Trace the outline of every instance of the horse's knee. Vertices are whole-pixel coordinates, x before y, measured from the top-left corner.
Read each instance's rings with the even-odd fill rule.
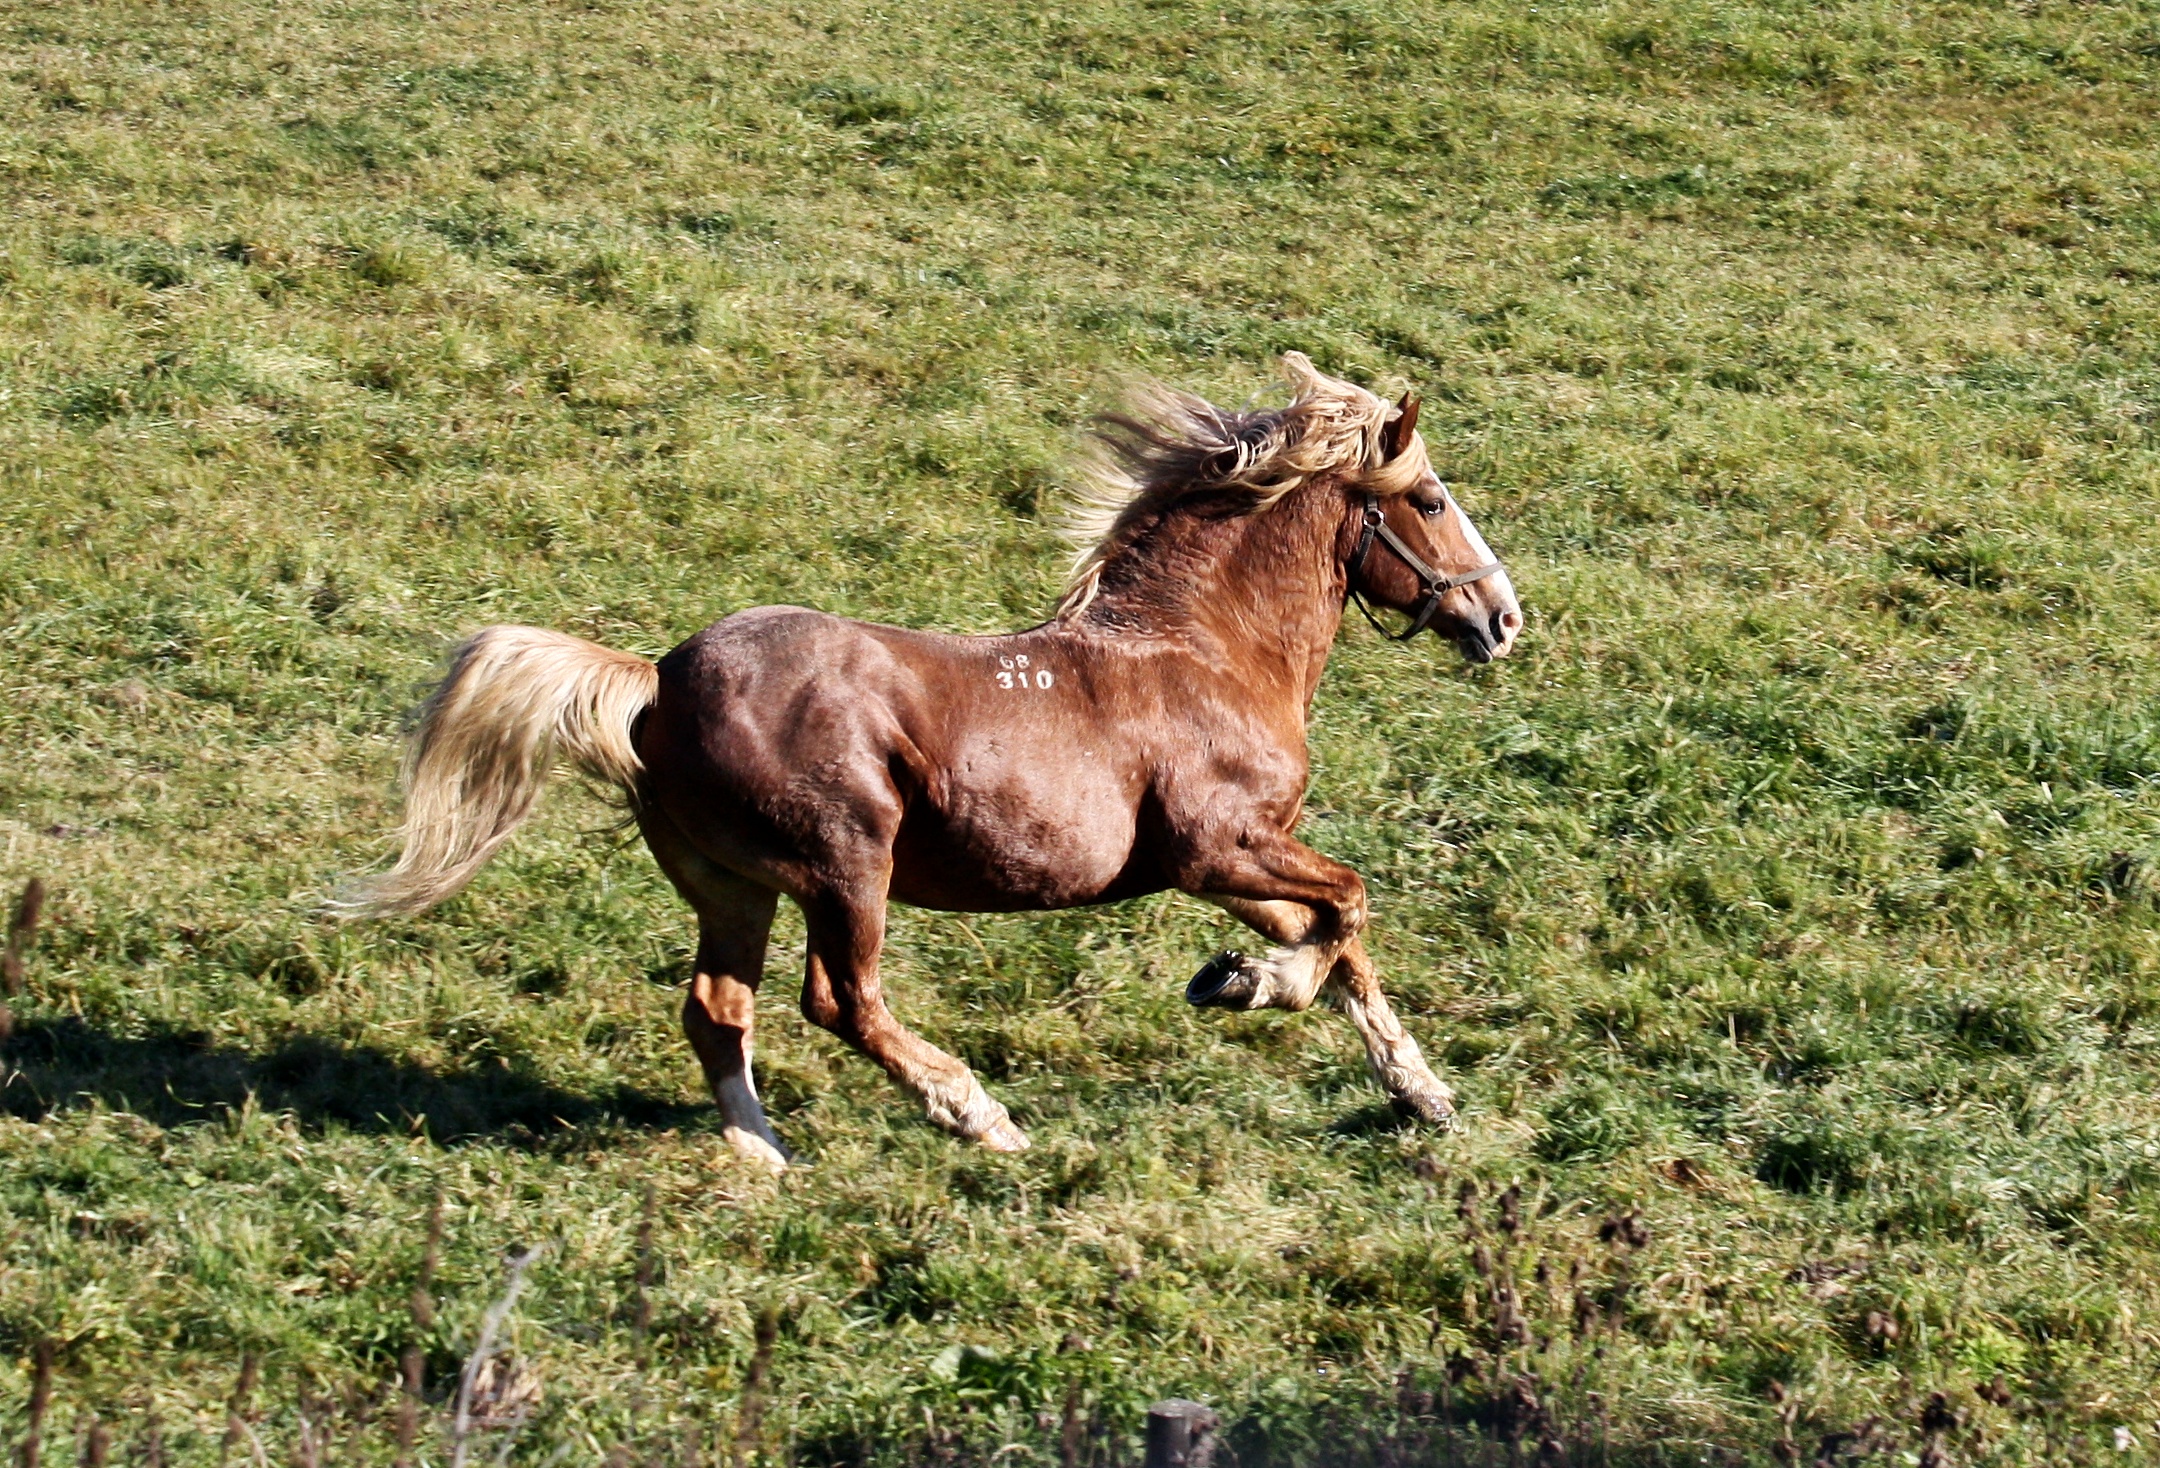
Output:
[[[1369,913],[1366,884],[1354,871],[1346,874],[1345,890],[1337,904],[1337,925],[1340,936],[1345,939],[1356,937],[1367,924]]]
[[[802,1012],[808,1021],[832,1034],[850,1047],[867,1053],[873,1050],[879,1015],[867,1006],[848,988],[830,983],[806,984],[802,998]]]

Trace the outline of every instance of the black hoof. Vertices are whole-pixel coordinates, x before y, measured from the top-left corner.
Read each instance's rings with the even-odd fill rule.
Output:
[[[1186,1000],[1195,1007],[1219,1007],[1238,1010],[1249,1009],[1257,991],[1259,978],[1243,954],[1231,951],[1217,955],[1204,966],[1187,985]]]

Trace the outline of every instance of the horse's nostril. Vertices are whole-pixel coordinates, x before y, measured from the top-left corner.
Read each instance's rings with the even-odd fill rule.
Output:
[[[1523,614],[1518,610],[1510,609],[1500,613],[1495,619],[1496,627],[1504,638],[1511,638],[1520,631],[1524,621]]]

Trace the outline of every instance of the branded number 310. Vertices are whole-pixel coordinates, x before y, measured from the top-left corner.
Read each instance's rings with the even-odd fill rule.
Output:
[[[1029,670],[1029,658],[1025,654],[1007,658],[1000,658],[1001,670],[996,675],[999,688],[1007,690],[1048,689],[1054,685],[1054,675],[1047,669]]]

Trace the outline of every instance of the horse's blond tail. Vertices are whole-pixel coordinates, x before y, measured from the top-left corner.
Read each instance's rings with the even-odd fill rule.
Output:
[[[658,675],[654,664],[573,636],[527,626],[501,625],[483,629],[457,648],[446,676],[422,706],[403,768],[405,798],[401,855],[388,871],[362,881],[330,907],[347,919],[417,913],[452,896],[468,882],[534,809],[558,751],[583,771],[634,796],[644,769],[632,742],[635,722],[657,697]]]

